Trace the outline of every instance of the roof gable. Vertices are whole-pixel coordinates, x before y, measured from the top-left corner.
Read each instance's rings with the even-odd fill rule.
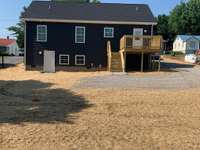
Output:
[[[192,38],[196,38],[194,39],[200,40],[200,36],[190,35],[178,35],[176,39],[180,39],[184,42],[185,42],[190,39]]]
[[[68,3],[62,2],[42,1],[33,1],[31,4],[22,16],[25,20],[38,19],[44,19],[49,20],[47,19],[60,20],[77,20],[82,21],[80,20],[89,21],[97,21],[128,22],[139,22],[152,23],[156,23],[156,20],[151,11],[148,5],[142,4],[122,4],[100,3]]]

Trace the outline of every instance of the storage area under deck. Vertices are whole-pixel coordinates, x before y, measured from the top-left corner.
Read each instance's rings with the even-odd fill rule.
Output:
[[[143,71],[147,71],[150,70],[151,66],[150,65],[150,54],[144,54],[143,59],[143,63],[140,62],[142,62],[142,54],[140,53],[126,53],[126,64],[125,62],[126,66],[126,72],[135,71],[141,71],[141,65],[143,64]]]

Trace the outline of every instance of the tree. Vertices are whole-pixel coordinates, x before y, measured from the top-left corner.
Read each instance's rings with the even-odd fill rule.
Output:
[[[171,49],[172,45],[175,35],[170,31],[169,26],[169,16],[165,15],[159,15],[157,19],[158,23],[157,28],[157,33],[158,35],[162,35],[164,40],[165,40],[166,45],[165,48],[166,49]]]
[[[17,42],[20,48],[23,48],[24,46],[24,23],[21,19],[20,22],[15,25],[17,26],[12,26],[7,29],[12,32],[13,32],[13,35],[17,38]],[[22,13],[26,10],[25,6],[24,9]]]
[[[12,26],[8,28],[9,31],[14,32],[13,35],[17,38],[17,42],[19,47],[22,48],[24,47],[24,24],[21,20],[19,23],[18,22],[16,26]]]
[[[193,35],[198,34],[199,36],[200,32],[200,1],[198,0],[191,0],[189,1],[188,1],[187,5],[187,9],[185,10],[185,14],[187,14],[186,23],[185,25],[187,26],[186,31],[187,34],[195,34]]]
[[[174,33],[175,34],[184,34],[186,30],[187,18],[187,8],[186,3],[183,3],[182,1],[182,3],[178,5],[174,8],[170,14],[169,21],[169,28],[170,32]]]
[[[198,0],[189,0],[189,1],[185,3],[183,2],[175,7],[170,14],[169,21],[169,26],[170,32],[174,33],[175,34],[200,34],[200,1]]]
[[[158,20],[157,31],[158,34],[163,36],[164,39],[168,39],[169,37],[169,27],[168,26],[169,16],[165,15],[159,15],[157,19]]]
[[[163,15],[159,15],[158,17],[158,21],[157,30],[158,34],[163,35],[163,37],[166,41],[167,39],[167,46],[172,45],[174,39],[176,35],[182,34],[185,35],[195,35],[200,34],[200,0],[190,0],[183,2],[183,1],[179,4],[171,11],[169,16]]]

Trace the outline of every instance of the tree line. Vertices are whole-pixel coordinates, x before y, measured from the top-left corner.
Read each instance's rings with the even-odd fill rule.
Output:
[[[176,35],[200,35],[200,0],[190,0],[183,2],[183,1],[179,4],[171,11],[169,15],[164,15],[166,14],[160,15],[158,16],[157,21],[158,19],[157,32],[158,34],[163,36],[164,39],[168,41],[168,45],[172,44],[173,41]]]

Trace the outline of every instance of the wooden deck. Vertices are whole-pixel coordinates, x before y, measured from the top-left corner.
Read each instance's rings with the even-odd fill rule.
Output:
[[[162,37],[160,36],[136,36],[130,35],[126,35],[122,37],[120,41],[120,51],[135,53],[155,53],[160,52],[162,44]]]
[[[160,60],[156,61],[154,60],[152,56],[156,53],[160,53],[160,52],[162,45],[162,36],[137,36],[129,35],[125,35],[121,38],[120,43],[120,48],[119,52],[112,52],[111,43],[109,40],[107,44],[108,65],[108,70],[113,72],[114,71],[122,72],[126,72],[126,58],[127,54],[131,53],[135,54],[137,53],[141,54],[141,72],[143,72],[144,62],[144,54],[148,54],[149,56],[149,65],[151,66],[153,65],[154,67],[154,63],[158,63],[158,70],[160,70]]]

